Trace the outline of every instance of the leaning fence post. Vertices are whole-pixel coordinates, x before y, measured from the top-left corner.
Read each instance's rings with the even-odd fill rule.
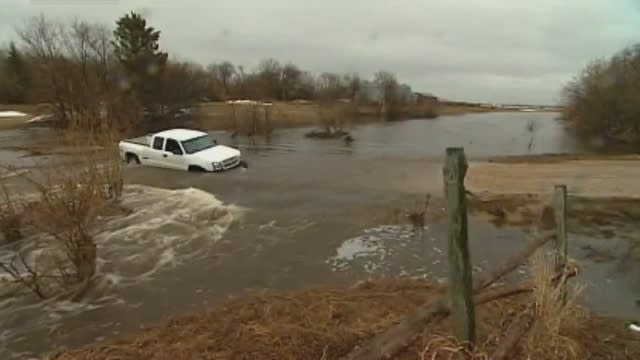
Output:
[[[567,263],[568,251],[567,235],[566,220],[567,216],[566,211],[567,193],[567,189],[566,185],[556,185],[554,188],[554,206],[555,228],[556,233],[554,245],[555,263],[555,272],[563,271]],[[566,299],[566,287],[562,284],[563,288],[562,292],[563,299]]]
[[[464,186],[464,178],[466,174],[467,164],[463,148],[446,148],[446,162],[443,170],[445,190],[445,195],[447,199],[449,263],[449,291],[454,327],[454,333],[458,341],[470,344],[475,344],[475,312],[472,297],[472,272],[468,244],[467,214],[466,205],[466,194]]]

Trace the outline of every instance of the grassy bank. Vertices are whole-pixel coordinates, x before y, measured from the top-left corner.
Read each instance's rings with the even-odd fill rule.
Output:
[[[212,311],[191,314],[129,334],[111,343],[93,345],[82,349],[61,352],[52,356],[55,360],[78,359],[172,359],[193,358],[222,359],[337,359],[365,341],[395,324],[413,312],[422,304],[433,300],[446,293],[446,286],[420,281],[398,280],[371,282],[349,288],[320,288],[287,293],[270,292],[232,300]],[[515,359],[635,358],[640,355],[640,349],[634,335],[619,325],[615,320],[586,315],[577,317],[572,313],[539,314],[536,326],[523,341]],[[505,325],[526,310],[531,298],[527,294],[490,302],[477,308],[479,349],[471,356],[451,339],[451,322],[447,320],[436,322],[424,328],[413,343],[395,357],[395,359],[463,359],[488,359],[495,350],[505,330]],[[560,315],[559,332],[548,331],[545,327],[552,319],[551,315]],[[610,339],[606,344],[599,341],[604,337]]]
[[[619,154],[593,153],[583,153],[581,154],[542,154],[522,155],[502,156],[489,158],[488,162],[494,163],[511,164],[531,164],[558,163],[574,161],[586,161],[590,160],[609,161],[618,161],[623,160],[636,161],[640,160],[640,155],[636,154],[623,153]]]

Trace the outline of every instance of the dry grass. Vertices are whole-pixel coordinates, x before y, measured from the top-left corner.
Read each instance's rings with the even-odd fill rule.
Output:
[[[4,236],[4,241],[9,243],[17,241],[22,238],[22,231],[24,214],[24,210],[22,204],[14,199],[13,198],[11,193],[4,181],[0,177],[0,234]]]
[[[56,287],[49,284],[36,284],[39,289],[48,289],[38,295],[44,298],[66,290],[67,285],[88,284],[95,273],[97,249],[90,230],[93,223],[106,208],[121,195],[123,186],[122,173],[122,163],[116,143],[114,133],[107,131],[96,137],[80,136],[76,133],[67,133],[62,141],[76,149],[69,157],[69,161],[61,164],[55,163],[47,164],[34,171],[21,175],[24,184],[11,192],[4,185],[0,202],[0,228],[8,240],[18,240],[24,227],[31,233],[43,233],[49,236],[38,236],[45,254],[55,265],[41,268],[25,262],[20,251],[22,244],[16,249],[16,254],[22,261],[22,266],[30,270],[32,280],[28,282],[19,276],[19,271],[9,272],[17,283],[21,283],[29,287],[36,281],[57,282]],[[14,264],[1,264],[10,270]]]
[[[488,162],[512,164],[526,163],[533,163],[537,164],[546,163],[559,163],[586,160],[619,160],[638,161],[640,158],[639,154],[592,154],[585,153],[581,154],[546,154],[524,155],[499,156],[490,158]]]
[[[122,173],[122,163],[112,135],[106,133],[100,138],[90,138],[71,135],[67,141],[71,143],[75,142],[75,147],[79,149],[72,157],[71,162],[42,169],[41,174],[29,178],[30,183],[34,186],[39,196],[38,200],[30,207],[34,225],[39,229],[51,235],[64,250],[67,258],[73,266],[75,281],[80,282],[87,281],[95,274],[96,246],[90,233],[90,227],[101,212],[111,200],[117,200],[121,194],[123,186]]]
[[[408,280],[404,281],[381,281],[369,282],[356,287],[335,289],[322,288],[286,293],[265,292],[232,300],[212,311],[187,315],[145,329],[108,343],[91,346],[83,349],[61,352],[49,357],[57,360],[84,359],[247,359],[337,359],[372,336],[385,330],[411,313],[420,305],[446,293],[446,289],[440,285]],[[478,307],[478,347],[472,354],[450,338],[451,330],[449,320],[434,323],[427,327],[413,344],[395,358],[397,359],[428,360],[469,359],[488,359],[509,323],[530,306],[530,294],[496,301]],[[605,335],[592,326],[595,319],[587,318],[585,325],[589,329],[581,328],[574,332],[567,332],[562,326],[561,331],[564,340],[568,339],[577,344],[587,355],[598,354],[598,358],[629,359],[640,355],[640,346],[624,328],[612,329],[610,320],[597,320],[608,325]],[[526,352],[517,354],[513,359],[557,359],[549,356],[560,350],[545,347],[545,353],[536,358]],[[616,346],[606,347],[596,339],[615,335]],[[619,356],[626,353],[631,357]]]
[[[328,113],[334,113],[336,107],[344,106],[344,104],[319,105],[315,103],[304,103],[306,104],[276,102],[269,106],[261,106],[237,104],[233,105],[224,103],[213,102],[215,103],[201,103],[196,108],[196,114],[201,126],[208,129],[225,129],[236,130],[240,133],[246,133],[250,132],[252,125],[257,124],[258,131],[264,128],[263,124],[268,117],[268,129],[321,125],[324,123],[324,119]]]
[[[430,341],[426,344],[424,348],[420,353],[419,359],[422,360],[448,359],[455,360],[490,360],[489,355],[484,351],[472,348],[459,343],[455,338],[442,336],[438,335],[434,335]]]
[[[577,285],[572,286],[566,285],[566,294],[562,285],[558,286],[553,282],[549,281],[555,274],[552,256],[539,251],[533,256],[534,292],[534,315],[535,321],[528,337],[527,346],[527,351],[532,358],[573,359],[582,359],[586,356],[582,345],[578,339],[575,339],[570,335],[592,330],[586,327],[588,317],[586,311],[577,305],[577,298],[581,292],[581,287]],[[565,283],[567,278],[561,278],[560,284]]]
[[[376,105],[355,104],[337,102],[321,103],[274,102],[269,108],[270,128],[285,128],[309,126],[317,126],[324,128],[327,123],[347,129],[352,123],[364,122],[381,119],[380,107]],[[253,105],[234,105],[218,102],[201,103],[196,106],[196,114],[201,127],[209,129],[236,129],[243,130],[247,124],[253,124],[254,114]],[[422,104],[405,107],[402,111],[402,117],[429,118],[437,116],[437,107]],[[340,124],[331,124],[335,120]],[[259,119],[264,115],[258,114]]]

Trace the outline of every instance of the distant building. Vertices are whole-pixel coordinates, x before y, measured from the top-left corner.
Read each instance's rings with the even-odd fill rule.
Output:
[[[382,104],[384,100],[384,90],[382,86],[371,81],[364,80],[361,84],[356,96],[356,100],[361,103],[374,104]],[[438,102],[438,98],[430,93],[426,93],[414,92],[410,86],[406,84],[400,84],[398,88],[398,95],[402,102],[409,104],[434,104]]]
[[[435,96],[433,94],[427,93],[420,93],[416,92],[415,94],[416,98],[416,103],[419,104],[434,104],[438,103],[439,99]]]

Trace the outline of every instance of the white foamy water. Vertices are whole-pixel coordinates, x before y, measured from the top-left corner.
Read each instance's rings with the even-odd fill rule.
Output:
[[[216,243],[234,222],[241,217],[244,210],[232,205],[225,205],[211,194],[194,188],[171,190],[135,185],[131,185],[126,187],[121,203],[125,208],[134,210],[130,215],[116,217],[107,221],[97,229],[96,238],[99,251],[99,273],[107,274],[110,280],[125,285],[150,279],[163,269],[175,267],[187,261],[206,256],[210,246]]]
[[[363,230],[362,234],[353,238],[345,240],[336,250],[336,254],[325,262],[335,271],[347,271],[374,277],[394,277],[427,278],[443,282],[446,275],[446,254],[443,249],[446,234],[431,227],[417,228],[407,225],[383,225]]]
[[[336,250],[336,255],[328,259],[326,263],[331,266],[334,271],[342,271],[348,269],[360,269],[370,274],[377,273],[389,264],[392,259],[403,252],[402,249],[412,244],[418,244],[424,240],[424,231],[410,226],[398,225],[384,225],[364,230],[363,234],[353,238],[345,240]]]
[[[162,272],[178,267],[182,264],[206,257],[213,245],[220,240],[232,224],[240,219],[245,210],[235,206],[224,204],[211,194],[195,188],[169,190],[137,185],[126,185],[120,203],[128,213],[101,219],[93,231],[97,246],[97,274],[90,289],[81,301],[72,301],[57,299],[38,301],[33,294],[27,292],[14,296],[0,296],[0,358],[22,358],[22,354],[4,352],[11,343],[27,341],[30,337],[56,333],[63,323],[80,319],[85,313],[104,307],[126,306],[137,307],[141,304],[129,304],[121,296],[121,289],[136,286],[144,286],[143,283],[162,276]],[[24,241],[20,250],[29,264],[53,263],[48,251],[52,245],[51,239],[43,235],[37,235]],[[18,248],[14,246],[0,248],[0,261],[9,261]],[[7,274],[0,274],[0,294],[10,291]]]

